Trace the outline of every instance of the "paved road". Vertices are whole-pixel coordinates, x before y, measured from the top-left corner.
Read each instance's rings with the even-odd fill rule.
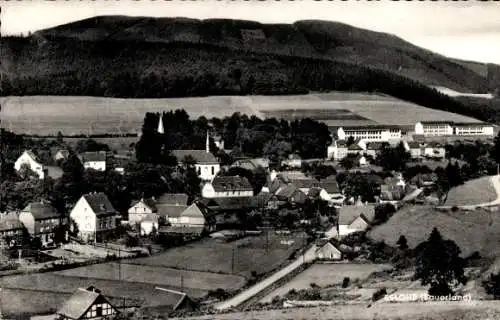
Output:
[[[305,262],[305,263],[313,261],[315,258],[315,252],[317,248],[314,244],[312,247],[307,250],[304,254],[299,256],[298,258],[288,265],[260,282],[254,285],[233,297],[216,305],[214,308],[219,310],[223,310],[238,306],[239,305],[251,298],[263,290],[288,274],[299,267]]]
[[[495,175],[490,177],[490,181],[494,188],[497,194],[497,199],[493,201],[489,202],[479,203],[480,204],[471,205],[457,206],[457,208],[462,209],[469,210],[473,210],[477,208],[493,206],[498,205],[500,205],[500,175]],[[442,209],[450,209],[453,207],[451,206],[440,206],[437,208]]]

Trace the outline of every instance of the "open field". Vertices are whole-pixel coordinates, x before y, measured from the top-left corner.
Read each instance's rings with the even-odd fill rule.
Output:
[[[14,132],[33,134],[55,134],[59,131],[66,135],[77,134],[131,133],[139,132],[146,112],[158,112],[184,108],[193,119],[203,115],[209,117],[225,117],[237,112],[264,117],[265,112],[277,112],[293,109],[302,114],[311,113],[315,118],[314,111],[324,115],[326,110],[346,110],[373,123],[396,124],[404,126],[413,125],[418,121],[427,120],[446,120],[461,122],[479,120],[447,112],[431,109],[383,95],[340,92],[333,93],[284,96],[217,96],[193,98],[151,99],[126,99],[66,96],[13,96],[0,98],[2,106],[2,126]],[[350,125],[356,125],[356,120],[348,120]],[[359,121],[358,125],[368,124]]]
[[[475,205],[484,203],[491,202],[497,199],[498,195],[491,182],[491,176],[487,176],[476,179],[468,181],[462,185],[452,188],[449,192],[446,201],[445,205],[450,206],[462,206]]]
[[[286,295],[292,289],[298,290],[310,288],[310,284],[314,283],[322,287],[341,284],[345,276],[348,277],[353,281],[356,279],[362,280],[368,277],[372,273],[376,271],[381,271],[391,267],[387,265],[371,264],[333,263],[335,264],[315,264],[310,267],[295,277],[283,286],[273,291],[261,300],[259,302],[264,303],[271,302],[274,297]]]
[[[243,319],[262,320],[274,319],[295,320],[397,320],[405,319],[406,320],[422,320],[426,319],[439,320],[491,320],[500,318],[500,304],[496,301],[475,301],[471,302],[428,302],[406,303],[377,303],[368,308],[367,303],[352,305],[337,305],[329,307],[296,308],[292,309],[268,310],[263,310],[242,312],[185,318],[182,319],[215,320],[239,320]]]
[[[436,211],[432,206],[409,206],[403,208],[396,213],[384,224],[375,227],[368,233],[368,237],[378,241],[384,240],[388,245],[394,246],[401,235],[405,235],[408,241],[409,246],[413,248],[423,241],[426,241],[434,227],[438,229],[444,238],[454,240],[461,249],[463,257],[467,257],[475,251],[480,252],[484,256],[497,256],[500,252],[500,233],[498,233],[500,226],[500,216],[499,212],[494,212],[484,209],[478,209],[474,211],[464,212],[465,211],[449,212]]]
[[[119,280],[120,274],[123,281],[131,282],[152,283],[150,284],[170,286],[173,285],[179,287],[183,285],[186,288],[190,288],[204,290],[208,291],[214,288],[221,288],[225,290],[232,290],[241,288],[246,283],[243,277],[232,275],[224,275],[208,272],[201,272],[181,270],[162,267],[156,267],[141,265],[121,264],[121,272],[118,272],[119,268],[118,263],[107,263],[105,264],[99,264],[56,272],[56,274],[65,276],[115,280]]]
[[[264,235],[257,237],[251,237],[245,238],[229,243],[220,242],[214,239],[208,239],[198,243],[188,244],[181,247],[172,248],[159,255],[131,260],[129,263],[144,266],[148,266],[185,269],[236,275],[247,277],[251,276],[252,271],[262,274],[274,270],[287,261],[291,254],[302,245],[300,238],[292,236],[280,236],[270,233],[269,236],[269,251],[266,250],[266,240]],[[296,239],[294,244],[289,245],[281,244],[282,239]]]
[[[53,272],[36,274],[4,277],[0,279],[0,284],[2,288],[2,302],[8,302],[11,313],[21,314],[22,313],[48,313],[59,307],[64,300],[78,288],[86,288],[92,285],[97,287],[114,300],[123,303],[124,299],[127,305],[139,304],[156,294],[155,287],[160,286],[176,290],[181,290],[179,286],[173,285],[165,286],[160,283],[156,284],[150,283],[91,278],[82,276],[66,276]],[[207,292],[206,290],[193,289],[184,287],[182,290],[192,297],[196,298],[204,296]],[[4,296],[4,289],[9,293],[8,297]],[[2,311],[7,313],[8,308],[2,309]]]

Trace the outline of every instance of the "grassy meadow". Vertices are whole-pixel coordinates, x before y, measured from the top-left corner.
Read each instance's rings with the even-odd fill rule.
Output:
[[[385,223],[375,227],[368,233],[368,237],[378,241],[384,240],[388,245],[395,246],[400,235],[404,235],[407,239],[409,247],[413,248],[422,242],[427,240],[433,228],[436,227],[445,238],[455,241],[460,248],[463,257],[467,257],[477,250],[483,256],[493,257],[500,254],[500,235],[498,231],[500,227],[500,216],[498,212],[494,212],[484,209],[478,209],[474,211],[465,212],[461,211],[453,212],[445,212],[436,210],[430,206],[409,206],[403,208],[396,213]]]
[[[487,176],[468,181],[463,184],[453,188],[449,192],[446,201],[445,205],[450,206],[471,206],[491,202],[497,199],[497,194],[491,182],[491,177]]]
[[[15,132],[42,135],[56,134],[60,130],[64,135],[85,134],[104,134],[135,133],[139,132],[146,112],[158,112],[184,108],[193,119],[203,115],[209,118],[229,116],[235,112],[264,117],[268,114],[276,116],[292,110],[301,115],[310,115],[318,120],[333,121],[330,125],[364,125],[372,123],[395,124],[406,126],[414,125],[419,120],[479,121],[472,118],[438,110],[431,109],[383,95],[364,93],[331,92],[323,94],[294,95],[286,96],[218,96],[187,98],[143,99],[125,99],[79,96],[12,96],[0,98],[2,109],[2,119],[1,126]]]

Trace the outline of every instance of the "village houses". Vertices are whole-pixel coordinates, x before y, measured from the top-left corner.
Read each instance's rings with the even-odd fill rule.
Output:
[[[64,218],[48,201],[42,200],[39,202],[33,202],[28,204],[19,214],[19,219],[26,228],[31,237],[40,239],[42,247],[46,247],[54,244],[55,233],[58,227],[66,223]]]
[[[330,242],[326,242],[325,244],[321,245],[316,249],[315,254],[317,259],[322,260],[341,260],[342,258],[342,252],[337,248]]]
[[[118,313],[118,311],[104,295],[102,295],[100,291],[94,287],[90,287],[86,289],[79,288],[70,296],[56,313],[60,318],[62,320],[71,320],[94,319],[98,320],[102,319],[106,319]]]
[[[236,197],[250,197],[254,195],[252,186],[246,177],[236,176],[221,176],[217,176],[210,182],[205,183],[202,189],[202,197],[207,198],[213,198]]]
[[[107,167],[107,155],[106,151],[98,151],[96,152],[85,152],[80,155],[81,162],[82,162],[85,170],[90,169],[92,169],[98,171],[106,171]]]
[[[338,209],[338,233],[340,237],[342,237],[354,232],[365,231],[373,220],[375,216],[375,206],[371,204],[361,204],[357,203],[359,204],[343,206]]]
[[[33,151],[29,150],[25,150],[21,155],[16,161],[14,165],[15,170],[19,172],[25,168],[29,169],[35,173],[40,179],[44,179],[46,175],[46,169],[38,158]]]
[[[8,247],[12,247],[21,244],[25,228],[22,222],[21,222],[16,214],[9,214],[3,215],[0,219],[0,241]]]
[[[83,195],[77,202],[71,211],[70,217],[77,225],[79,233],[79,237],[88,242],[101,242],[112,232],[116,229],[116,218],[118,213],[114,208],[108,198],[104,193],[99,193],[95,192]]]

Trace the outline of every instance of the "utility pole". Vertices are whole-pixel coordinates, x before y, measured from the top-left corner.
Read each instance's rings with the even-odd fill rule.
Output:
[[[184,291],[184,277],[182,273],[181,274],[181,291]]]

